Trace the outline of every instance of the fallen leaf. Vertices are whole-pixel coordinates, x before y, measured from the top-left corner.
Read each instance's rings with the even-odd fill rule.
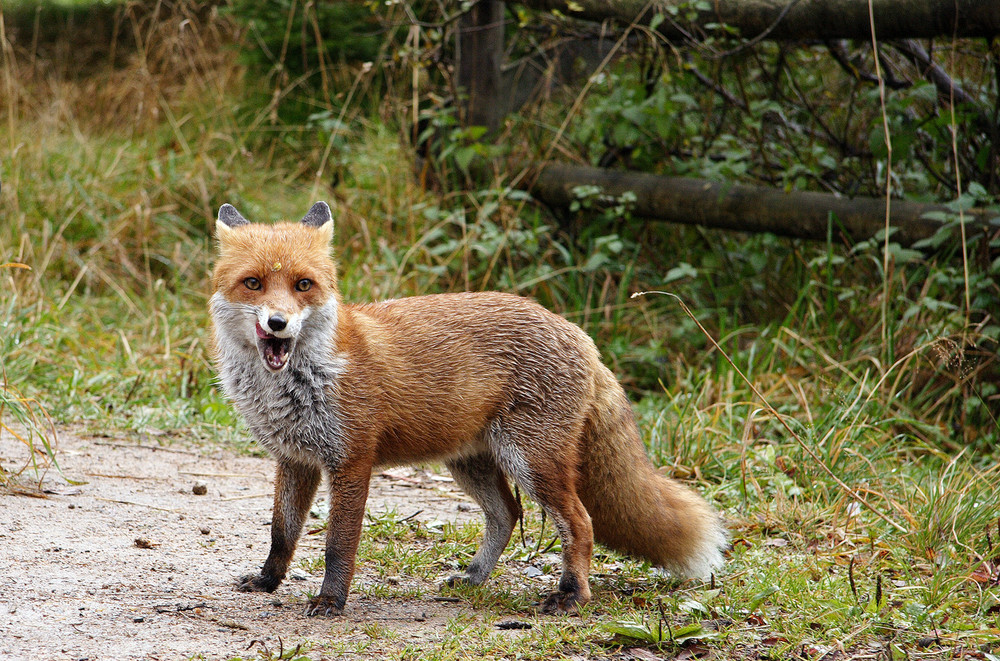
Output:
[[[675,661],[688,661],[691,659],[698,659],[707,657],[711,655],[711,650],[708,646],[699,644],[693,644],[686,646],[675,658],[674,656]]]

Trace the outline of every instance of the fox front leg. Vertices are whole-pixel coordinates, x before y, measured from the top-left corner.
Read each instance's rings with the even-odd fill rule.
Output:
[[[273,592],[283,580],[297,544],[306,515],[314,499],[321,477],[320,469],[312,465],[281,460],[276,466],[274,501],[271,529],[271,545],[269,553],[260,573],[245,575],[239,579],[237,589],[246,592]]]
[[[327,530],[325,556],[325,573],[320,593],[310,600],[305,609],[306,616],[334,616],[342,614],[355,569],[356,555],[361,533],[371,474],[371,462],[359,462],[354,466],[341,468],[329,475],[330,489],[330,511]]]

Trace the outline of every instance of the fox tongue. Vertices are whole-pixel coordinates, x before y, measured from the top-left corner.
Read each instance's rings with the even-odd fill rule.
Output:
[[[263,352],[264,359],[272,369],[279,370],[283,368],[288,358],[288,341],[280,338],[269,338],[264,341]]]

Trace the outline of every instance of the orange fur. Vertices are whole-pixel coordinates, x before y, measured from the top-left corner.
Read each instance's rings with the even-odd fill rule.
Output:
[[[558,590],[543,604],[544,611],[567,612],[590,599],[588,578],[593,539],[684,575],[705,574],[719,564],[726,537],[718,516],[705,501],[682,485],[657,474],[647,460],[626,395],[602,362],[592,341],[580,328],[526,299],[496,292],[424,296],[360,305],[343,304],[337,287],[335,263],[328,253],[333,227],[321,202],[299,224],[251,225],[231,208],[219,218],[220,255],[214,272],[212,308],[222,385],[246,418],[252,431],[279,461],[271,551],[260,574],[244,577],[241,590],[274,590],[284,576],[321,471],[328,475],[332,501],[323,588],[307,609],[307,613],[340,613],[347,598],[371,471],[379,465],[444,460],[460,485],[482,505],[486,519],[483,544],[465,574],[451,580],[479,583],[487,577],[508,540],[520,510],[506,482],[511,479],[547,510],[563,541],[563,573]],[[284,358],[265,367],[255,362],[254,341],[264,357],[264,345]],[[304,292],[295,288],[305,279],[310,283]]]

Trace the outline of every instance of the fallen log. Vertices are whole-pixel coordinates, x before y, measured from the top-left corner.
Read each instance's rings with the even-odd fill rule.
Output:
[[[563,164],[549,164],[541,167],[535,177],[525,177],[519,185],[541,201],[555,207],[567,208],[580,198],[575,189],[580,186],[597,186],[609,198],[618,199],[629,191],[636,197],[631,210],[634,216],[676,223],[747,232],[768,232],[788,237],[825,241],[832,221],[833,235],[851,243],[871,238],[885,228],[886,202],[884,198],[859,197],[849,198],[827,193],[798,191],[785,192],[771,188],[690,178],[661,176],[645,173]],[[941,221],[941,214],[951,213],[946,206],[893,199],[889,203],[891,240],[906,247],[931,237],[948,224]],[[963,212],[967,236],[1000,229],[1000,214],[994,211],[973,209]]]
[[[869,8],[869,0],[713,0],[707,3],[694,3],[687,0],[539,0],[520,0],[520,4],[537,10],[557,10],[568,16],[593,21],[615,20],[628,24],[634,22],[647,25],[657,14],[669,20],[657,20],[657,29],[666,39],[677,40],[698,39],[692,28],[707,30],[714,24],[723,24],[737,28],[744,39],[801,40],[856,39],[870,41],[872,17],[878,39],[954,37],[992,37],[1000,34],[1000,3],[995,0],[872,0]],[[674,15],[693,16],[693,21],[685,27],[669,18]]]

